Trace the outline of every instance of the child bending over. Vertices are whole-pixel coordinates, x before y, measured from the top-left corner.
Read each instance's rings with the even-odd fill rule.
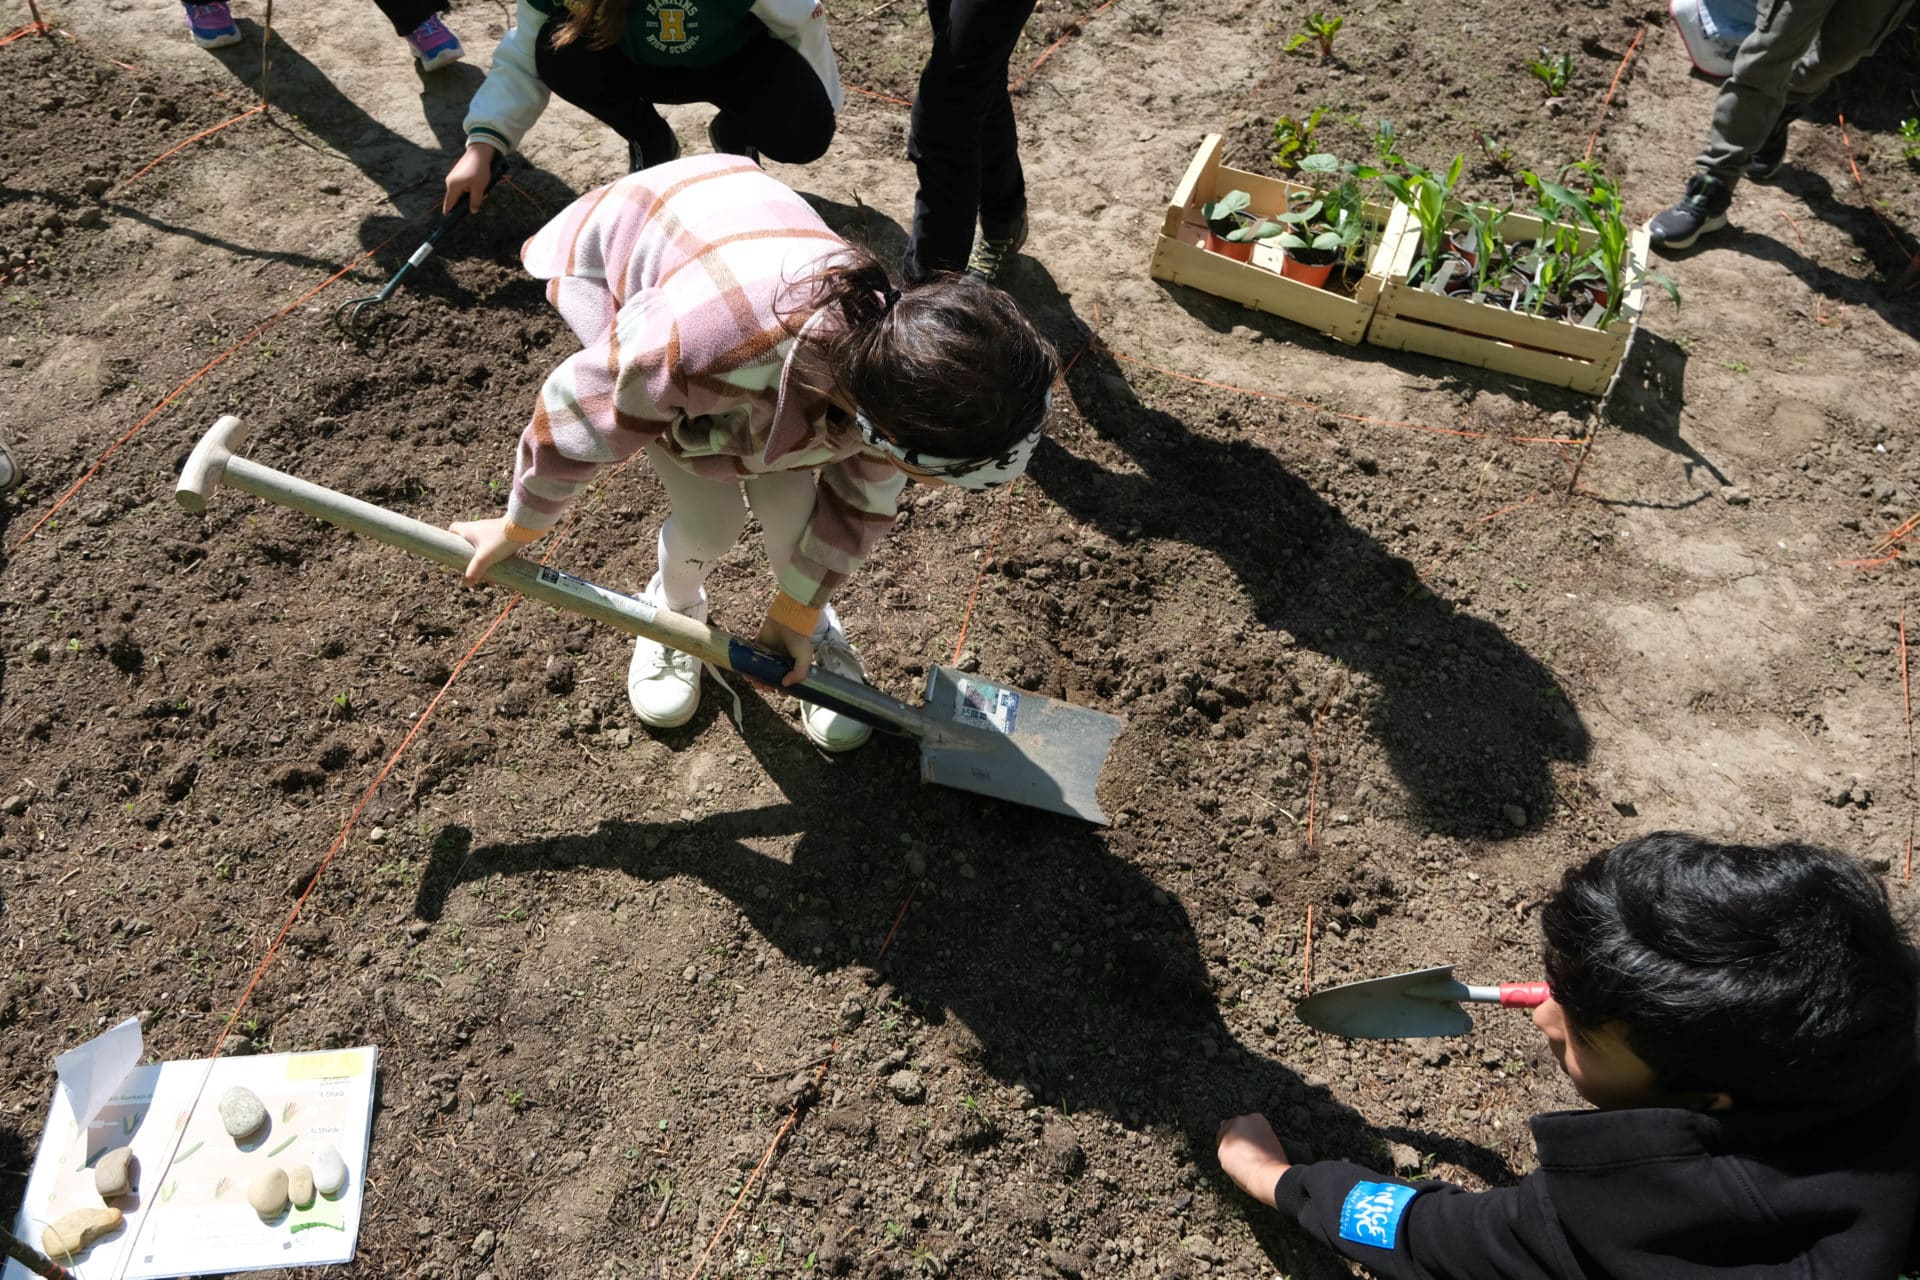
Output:
[[[1723,845],[1680,833],[1658,833],[1627,842],[1569,871],[1542,914],[1545,969],[1554,996],[1532,1014],[1574,1087],[1597,1110],[1548,1113],[1531,1120],[1540,1167],[1514,1187],[1474,1193],[1441,1181],[1404,1182],[1342,1160],[1295,1166],[1263,1116],[1238,1116],[1220,1129],[1221,1166],[1248,1194],[1293,1216],[1313,1236],[1382,1277],[1595,1280],[1815,1278],[1886,1280],[1920,1266],[1920,1066],[1916,1062],[1916,960],[1878,880],[1850,857],[1801,844]]]

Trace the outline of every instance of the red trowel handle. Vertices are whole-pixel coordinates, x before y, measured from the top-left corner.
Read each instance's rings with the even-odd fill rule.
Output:
[[[1550,986],[1543,982],[1500,984],[1498,988],[1498,1003],[1505,1008],[1536,1008],[1551,998]]]

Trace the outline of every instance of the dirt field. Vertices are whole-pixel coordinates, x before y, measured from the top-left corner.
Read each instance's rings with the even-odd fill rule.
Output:
[[[1427,164],[1467,150],[1476,193],[1510,199],[1513,165],[1553,170],[1595,147],[1642,218],[1678,194],[1712,103],[1658,5],[1349,4],[1333,59],[1279,52],[1307,4],[1044,4],[1015,69],[1069,34],[1018,95],[1035,232],[1007,284],[1075,362],[1052,436],[1011,498],[922,490],[841,605],[876,683],[905,698],[957,648],[985,674],[1128,717],[1103,786],[1111,831],[923,787],[903,744],[826,760],[798,734],[791,703],[746,691],[743,731],[711,694],[690,727],[654,738],[630,719],[621,637],[522,603],[464,669],[353,829],[235,1027],[248,1052],[377,1043],[384,1067],[357,1276],[689,1276],[796,1103],[800,1116],[705,1262],[705,1275],[1338,1276],[1346,1272],[1223,1184],[1210,1152],[1221,1117],[1262,1107],[1300,1158],[1343,1154],[1479,1185],[1509,1182],[1532,1166],[1526,1116],[1578,1102],[1521,1016],[1489,1013],[1461,1040],[1346,1044],[1297,1025],[1309,907],[1315,986],[1450,961],[1481,982],[1535,977],[1535,905],[1568,862],[1633,833],[1669,827],[1840,844],[1886,871],[1900,904],[1915,801],[1901,675],[1905,566],[1849,567],[1920,505],[1911,405],[1920,401],[1920,293],[1905,287],[1920,193],[1897,132],[1917,82],[1908,31],[1799,129],[1780,180],[1740,191],[1732,229],[1669,265],[1685,305],[1656,301],[1572,494],[1573,448],[1499,437],[1585,435],[1593,400],[1462,366],[1330,341],[1145,275],[1154,229],[1203,133],[1226,132],[1234,164],[1264,168],[1274,118],[1327,107],[1322,144],[1357,157],[1380,118]],[[1,508],[0,901],[13,963],[0,978],[0,1214],[12,1220],[62,1049],[135,1012],[155,1054],[202,1057],[354,804],[507,599],[233,493],[194,520],[170,496],[185,451],[221,412],[245,416],[259,460],[440,523],[498,510],[532,393],[572,340],[513,255],[546,214],[622,169],[613,135],[557,105],[530,136],[514,179],[390,305],[372,343],[343,343],[326,321],[412,249],[507,7],[462,0],[451,15],[471,62],[422,79],[371,5],[327,0],[274,15],[270,115],[249,117],[129,182],[154,155],[258,101],[262,3],[238,4],[248,43],[213,55],[193,48],[170,0],[111,0],[50,10],[80,40],[24,38],[0,48],[0,396],[30,483]],[[853,94],[825,161],[778,172],[842,230],[898,254],[912,203],[903,107]],[[641,463],[598,486],[554,563],[623,590],[645,583],[663,495]],[[833,12],[848,83],[896,98],[912,93],[925,15],[908,0]],[[720,570],[715,621],[750,628],[767,586],[750,544]],[[1543,46],[1578,59],[1560,107],[1523,68]],[[289,305],[294,308],[153,415],[180,382]],[[145,421],[51,519],[34,526],[112,444]],[[708,108],[670,113],[695,150]],[[1636,33],[1643,35],[1607,113],[1601,103]],[[1466,431],[1436,435],[1323,411]]]

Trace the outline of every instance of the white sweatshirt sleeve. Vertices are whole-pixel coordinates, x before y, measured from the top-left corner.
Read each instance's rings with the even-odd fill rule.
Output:
[[[547,17],[525,0],[517,0],[515,23],[496,48],[488,75],[474,96],[463,125],[469,143],[485,142],[504,152],[514,150],[545,109],[551,92],[537,76],[535,57],[536,42]]]
[[[832,106],[837,111],[843,105],[844,95],[827,28],[824,7],[818,0],[756,0],[751,10],[775,37],[795,48],[806,60],[822,81]]]

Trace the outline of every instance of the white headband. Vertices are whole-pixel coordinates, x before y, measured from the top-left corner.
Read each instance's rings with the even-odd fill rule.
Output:
[[[881,436],[864,414],[855,414],[863,442],[911,468],[968,490],[981,490],[1008,484],[1023,474],[1044,431],[1051,404],[1050,390],[1043,401],[1043,411],[1033,430],[998,454],[972,459],[942,457],[903,447]]]

